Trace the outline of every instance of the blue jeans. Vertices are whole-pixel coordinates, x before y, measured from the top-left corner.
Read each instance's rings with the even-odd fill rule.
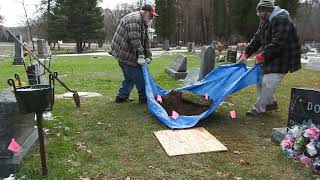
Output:
[[[143,71],[140,65],[136,67],[132,66],[119,62],[119,66],[121,67],[123,73],[124,79],[122,82],[122,86],[119,90],[118,96],[121,98],[129,98],[131,92],[134,86],[135,85],[138,91],[139,96],[139,100],[145,100],[146,98],[145,88],[145,84],[143,75]]]

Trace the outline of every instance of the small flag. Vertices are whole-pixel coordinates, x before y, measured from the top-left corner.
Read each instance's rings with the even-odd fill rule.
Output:
[[[208,95],[208,93],[205,93],[205,100],[209,100]]]
[[[234,110],[230,111],[230,114],[231,118],[235,119],[236,117],[236,112],[237,111]]]
[[[157,101],[161,103],[162,103],[162,97],[159,95],[157,95]]]
[[[20,145],[16,142],[14,138],[12,138],[10,143],[7,149],[13,152],[18,153],[20,150]]]
[[[172,111],[172,117],[173,119],[177,119],[179,115],[176,111]]]

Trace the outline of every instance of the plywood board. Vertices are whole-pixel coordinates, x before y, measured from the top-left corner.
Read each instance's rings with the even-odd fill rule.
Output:
[[[165,130],[154,132],[155,135],[169,156],[198,153],[207,152],[227,151],[228,149],[204,128],[200,127],[201,128],[196,128],[181,130]]]

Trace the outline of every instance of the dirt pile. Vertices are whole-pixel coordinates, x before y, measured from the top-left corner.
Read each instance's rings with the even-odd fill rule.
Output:
[[[212,100],[206,100],[204,96],[199,96],[189,91],[171,91],[170,93],[165,96],[162,97],[162,103],[160,103],[164,109],[165,109],[169,116],[173,115],[172,114],[172,111],[175,111],[181,115],[189,116],[194,115],[198,115],[208,110],[208,109],[212,103]]]

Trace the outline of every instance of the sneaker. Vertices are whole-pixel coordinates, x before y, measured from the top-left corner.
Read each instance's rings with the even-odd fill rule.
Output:
[[[261,113],[259,113],[254,109],[249,110],[247,113],[246,111],[246,116],[256,117]]]
[[[117,96],[115,100],[115,103],[120,103],[131,102],[134,100],[131,98],[124,98]]]
[[[278,101],[274,101],[272,104],[266,105],[266,111],[270,111],[277,110],[279,108],[277,102]]]

